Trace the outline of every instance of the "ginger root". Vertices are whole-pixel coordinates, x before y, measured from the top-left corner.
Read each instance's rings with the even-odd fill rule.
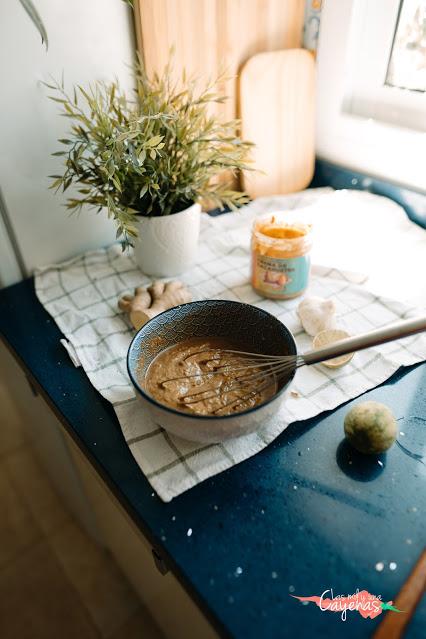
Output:
[[[119,299],[118,305],[121,310],[129,314],[130,321],[135,329],[138,330],[148,321],[155,316],[165,310],[192,300],[192,295],[182,282],[178,281],[163,282],[159,281],[155,281],[148,288],[138,287],[135,290],[134,295],[125,295]]]

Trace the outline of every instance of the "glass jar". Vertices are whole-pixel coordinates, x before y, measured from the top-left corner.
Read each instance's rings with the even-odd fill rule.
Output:
[[[308,285],[310,270],[310,252],[312,244],[312,228],[310,224],[295,222],[289,222],[285,213],[276,213],[262,216],[255,220],[252,233],[252,285],[255,291],[265,297],[277,299],[289,299],[300,295],[304,292]]]

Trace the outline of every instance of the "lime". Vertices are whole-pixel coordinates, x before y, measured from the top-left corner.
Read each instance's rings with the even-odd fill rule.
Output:
[[[396,439],[397,433],[397,426],[395,418],[390,409],[385,405],[381,403],[373,401],[366,401],[356,405],[346,414],[344,422],[344,429],[346,437],[352,446],[362,453],[369,454],[378,454],[383,452],[390,448]]]

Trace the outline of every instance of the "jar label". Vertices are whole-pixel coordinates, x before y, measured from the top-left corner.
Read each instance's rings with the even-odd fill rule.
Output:
[[[263,291],[270,296],[289,296],[296,295],[305,289],[308,284],[310,268],[310,259],[309,255],[305,255],[292,258],[275,258],[264,255],[255,254],[253,256],[254,263],[253,266],[253,286],[259,290]]]

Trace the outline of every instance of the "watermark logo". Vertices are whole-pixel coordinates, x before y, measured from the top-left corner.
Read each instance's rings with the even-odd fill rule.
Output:
[[[394,606],[392,601],[383,602],[381,595],[374,595],[365,590],[359,591],[359,588],[353,595],[338,595],[334,596],[333,589],[327,589],[319,596],[310,596],[306,597],[293,595],[289,595],[303,602],[313,602],[319,607],[321,611],[340,613],[342,621],[346,621],[348,611],[356,611],[364,618],[375,618],[383,612],[388,610],[399,613],[404,611],[399,610]]]

